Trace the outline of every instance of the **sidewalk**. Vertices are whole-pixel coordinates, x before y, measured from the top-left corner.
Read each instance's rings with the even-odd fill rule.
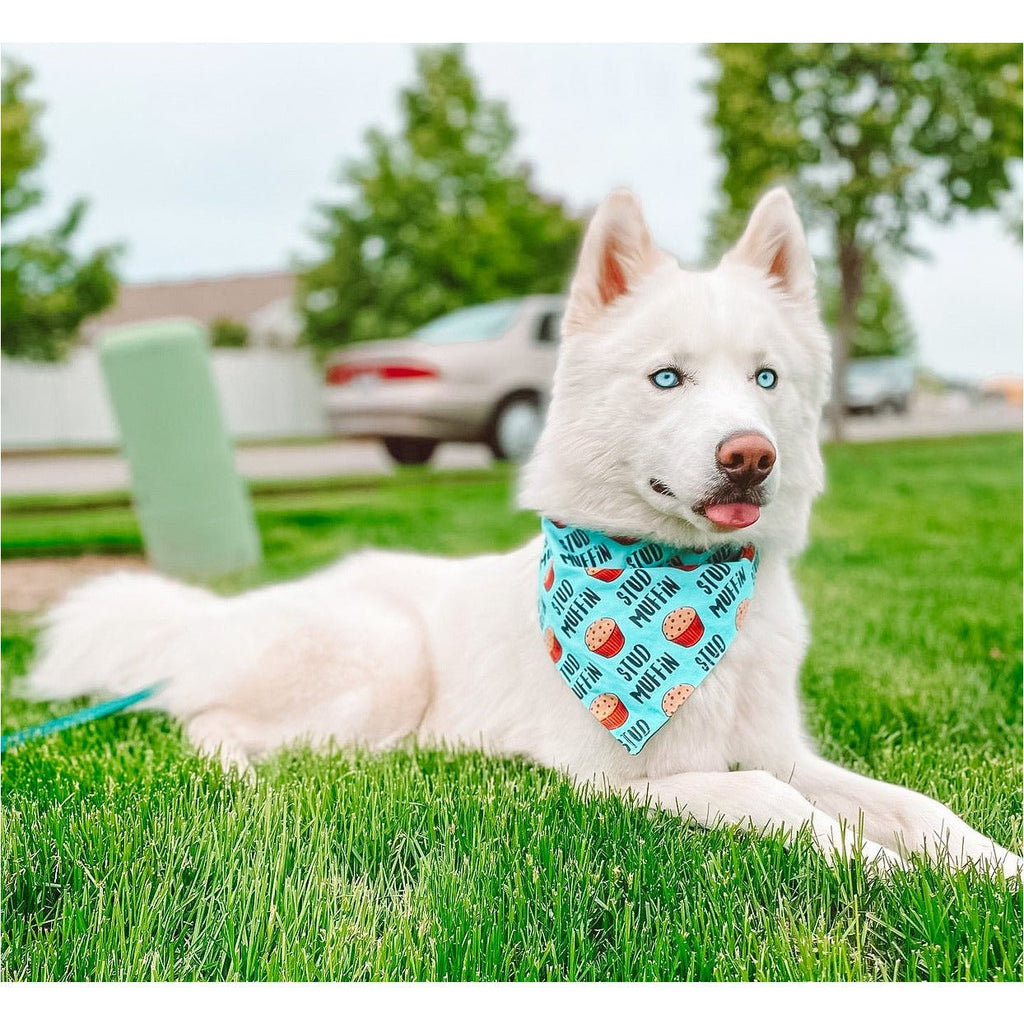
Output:
[[[249,480],[277,479],[313,479],[333,476],[391,474],[396,468],[380,444],[373,441],[329,441],[313,444],[241,446],[236,449],[236,463],[241,474]],[[127,462],[117,454],[81,454],[63,453],[56,455],[19,453],[5,456],[0,461],[0,491],[4,495],[51,493],[73,494],[127,489],[130,485]],[[490,450],[482,445],[447,444],[440,447],[431,464],[442,469],[485,468],[491,464]]]
[[[247,479],[307,479],[358,474],[391,474],[395,467],[380,444],[374,441],[338,441],[305,444],[240,446],[236,455],[238,468]],[[1021,430],[1021,409],[1001,403],[971,404],[922,399],[909,415],[856,416],[847,418],[847,440],[861,442],[901,438],[1012,431]],[[117,454],[18,454],[4,456],[0,464],[0,492],[5,495],[44,493],[84,493],[128,489],[129,476],[126,462]],[[492,462],[489,450],[483,445],[447,444],[440,447],[431,464],[442,469],[485,468]]]

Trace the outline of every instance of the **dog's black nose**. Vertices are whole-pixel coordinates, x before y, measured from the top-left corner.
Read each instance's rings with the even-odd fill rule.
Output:
[[[719,470],[734,484],[745,489],[754,487],[764,481],[771,472],[777,457],[776,450],[767,437],[757,432],[740,432],[722,439],[716,451],[716,458]]]

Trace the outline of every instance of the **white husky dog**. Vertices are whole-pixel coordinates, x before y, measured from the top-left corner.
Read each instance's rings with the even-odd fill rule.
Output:
[[[925,795],[855,774],[818,757],[803,730],[796,691],[808,633],[788,565],[806,543],[811,502],[824,486],[817,432],[829,382],[829,345],[816,308],[813,265],[799,218],[786,191],[777,188],[759,202],[741,239],[711,272],[687,272],[653,244],[636,199],[616,191],[598,208],[585,237],[566,312],[562,347],[546,426],[524,475],[521,503],[552,519],[612,535],[631,535],[679,548],[706,549],[728,542],[755,546],[761,561],[743,629],[677,718],[667,723],[635,757],[619,744],[567,686],[546,651],[537,617],[540,538],[511,553],[455,560],[376,551],[357,554],[307,578],[226,598],[153,575],[117,574],[86,583],[51,611],[28,689],[39,699],[128,692],[166,676],[173,682],[146,705],[178,717],[198,749],[241,768],[284,744],[300,741],[386,747],[405,739],[476,747],[497,755],[521,755],[568,774],[586,790],[599,785],[703,824],[808,833],[828,859],[857,855],[873,866],[896,866],[912,851],[956,867],[973,863],[995,874],[1020,875],[1022,861]]]

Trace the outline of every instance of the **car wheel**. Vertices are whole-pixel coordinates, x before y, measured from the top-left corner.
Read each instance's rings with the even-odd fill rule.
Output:
[[[411,437],[385,437],[383,441],[385,448],[393,460],[401,465],[421,465],[427,463],[432,456],[437,446],[437,440]]]
[[[541,431],[543,423],[543,414],[536,398],[528,395],[519,395],[508,399],[499,406],[494,418],[491,433],[490,446],[496,458],[516,462],[525,461],[532,452]]]

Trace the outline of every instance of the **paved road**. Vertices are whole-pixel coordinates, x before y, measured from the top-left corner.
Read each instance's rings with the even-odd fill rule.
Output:
[[[334,441],[307,445],[265,445],[237,448],[236,463],[241,473],[250,480],[271,479],[307,479],[354,474],[391,474],[395,468],[381,445],[370,441]],[[114,454],[87,454],[31,455],[5,455],[0,462],[0,490],[5,495],[45,493],[82,493],[126,489],[129,484],[128,466],[124,459]],[[438,449],[432,465],[448,469],[488,467],[492,461],[489,449],[482,445],[447,444]]]
[[[911,412],[906,415],[891,414],[851,416],[846,419],[846,439],[856,442],[865,442],[915,437],[936,437],[995,432],[1020,431],[1022,427],[1022,409],[1000,402],[982,402],[974,404],[958,396],[945,399],[919,399]]]
[[[318,444],[240,447],[237,452],[237,464],[242,474],[249,479],[309,479],[334,475],[390,473],[395,469],[381,446],[373,441],[337,441]],[[1021,429],[1021,410],[1004,404],[984,403],[973,406],[963,401],[921,401],[910,415],[859,416],[848,419],[847,435],[851,441],[870,441],[902,437],[933,436],[1015,430]],[[0,491],[6,495],[41,493],[86,493],[128,488],[128,467],[121,457],[111,454],[30,455],[5,456],[0,463]],[[491,455],[485,446],[449,444],[440,447],[433,463],[440,468],[480,468],[490,465]]]

